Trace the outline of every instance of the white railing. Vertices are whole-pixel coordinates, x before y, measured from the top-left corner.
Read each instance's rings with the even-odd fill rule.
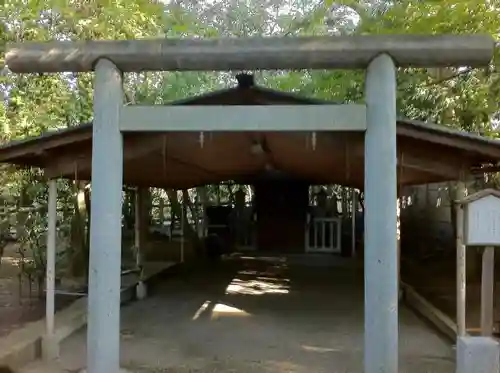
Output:
[[[308,223],[306,229],[306,235],[305,239],[306,243],[306,252],[341,253],[341,219],[336,217],[308,217]]]

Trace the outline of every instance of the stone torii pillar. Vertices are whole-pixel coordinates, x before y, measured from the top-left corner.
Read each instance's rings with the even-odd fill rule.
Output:
[[[112,62],[106,59],[99,59],[95,66],[94,103],[93,138],[92,153],[91,216],[88,313],[87,350],[87,373],[118,373],[119,369],[121,262],[122,209],[123,141],[119,126],[120,110],[123,105],[122,74]]]
[[[364,254],[365,270],[365,344],[364,348],[366,373],[398,373],[398,266],[397,243],[397,165],[396,142],[396,70],[394,62],[388,54],[380,54],[368,65],[366,81],[367,129],[365,135],[365,246]]]

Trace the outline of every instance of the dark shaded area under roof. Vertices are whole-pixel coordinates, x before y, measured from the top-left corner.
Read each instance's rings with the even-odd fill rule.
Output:
[[[301,132],[263,132],[205,133],[202,146],[199,133],[178,132],[174,133],[147,133],[124,133],[124,183],[130,185],[183,188],[229,180],[248,183],[262,178],[283,178],[300,179],[315,183],[334,183],[362,188],[364,175],[364,134],[360,132],[328,132],[317,133],[314,147],[311,133]],[[459,179],[461,172],[470,172],[484,166],[496,165],[500,160],[500,142],[446,127],[401,118],[397,124],[398,158],[398,173],[400,186]],[[91,171],[92,123],[78,126],[44,134],[38,137],[9,143],[0,148],[0,162],[13,164],[24,167],[42,167],[48,177],[76,178],[89,181]],[[258,105],[291,104],[311,105],[332,104],[332,102],[310,99],[255,86],[252,79],[245,75],[239,75],[237,87],[214,92],[171,103],[171,105]]]

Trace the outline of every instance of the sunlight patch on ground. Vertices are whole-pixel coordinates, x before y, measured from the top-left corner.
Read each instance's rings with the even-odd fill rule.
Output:
[[[214,308],[212,312],[212,319],[215,318],[222,316],[250,316],[250,314],[238,308],[219,303],[217,303]]]
[[[221,303],[217,303],[212,306],[213,302],[207,300],[197,311],[191,320],[198,320],[206,312],[210,312],[210,318],[213,319],[224,316],[250,316],[250,314],[238,308],[234,307]]]
[[[225,293],[228,294],[261,295],[268,294],[289,294],[289,289],[288,280],[281,279],[278,281],[273,281],[258,279],[246,280],[235,278],[228,286]]]
[[[277,263],[284,263],[286,262],[286,258],[282,257],[275,257],[255,256],[239,256],[238,259],[242,260],[255,261],[259,261]]]
[[[340,352],[342,351],[341,349],[322,347],[305,345],[300,346],[306,351],[322,353],[333,352]]]
[[[296,364],[289,361],[270,361],[265,364],[270,367],[269,368],[269,372],[270,371],[278,373],[302,373],[309,372],[308,368],[301,365]]]
[[[192,320],[196,320],[199,319],[202,314],[207,310],[211,303],[211,301],[206,301],[197,311],[193,317]]]

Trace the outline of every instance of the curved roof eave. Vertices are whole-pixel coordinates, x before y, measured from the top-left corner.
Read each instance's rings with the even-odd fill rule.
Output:
[[[309,105],[338,104],[340,103],[325,100],[306,98],[294,93],[286,93],[257,86],[252,86],[247,88],[235,87],[216,91],[185,99],[172,102],[166,105],[210,105],[214,104],[225,105],[244,104],[248,105],[257,104],[302,104]],[[439,125],[405,118],[398,118],[398,135],[409,136],[432,143],[452,146],[466,150],[472,149],[465,144],[473,145],[477,152],[481,153],[480,148],[484,148],[486,154],[492,155],[500,162],[500,141]],[[76,126],[47,132],[37,136],[19,140],[15,140],[0,146],[0,162],[18,164],[22,164],[21,159],[32,158],[45,150],[53,150],[58,147],[70,145],[74,142],[92,140],[92,122]]]

